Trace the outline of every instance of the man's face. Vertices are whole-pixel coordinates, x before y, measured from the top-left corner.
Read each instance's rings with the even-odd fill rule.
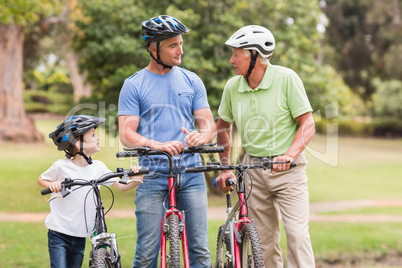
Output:
[[[181,34],[177,36],[164,40],[160,45],[160,49],[159,54],[161,62],[162,62],[167,65],[172,66],[177,66],[181,64],[181,55],[183,55],[183,50],[182,46],[183,42]]]
[[[243,50],[244,49],[236,48],[232,48],[232,56],[229,61],[230,65],[231,63],[235,69],[236,73],[236,75],[242,75],[242,76],[246,75],[250,64],[250,57],[246,56]]]

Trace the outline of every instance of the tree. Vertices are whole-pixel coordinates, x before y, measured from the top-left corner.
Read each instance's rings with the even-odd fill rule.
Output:
[[[68,69],[71,82],[73,87],[74,103],[78,103],[82,97],[88,97],[92,94],[92,89],[90,84],[86,82],[86,71],[81,73],[79,69],[79,63],[81,55],[71,48],[71,43],[75,28],[73,20],[81,16],[81,12],[78,6],[77,0],[66,0],[64,2],[63,11],[52,16],[46,16],[42,15],[40,16],[39,25],[42,32],[51,36],[53,41],[52,49],[57,51],[53,51],[53,53],[59,54],[59,57],[64,59]]]
[[[225,0],[221,1],[211,0],[196,1],[176,0],[171,1],[161,0],[134,1],[126,0],[88,0],[81,2],[82,18],[75,23],[78,28],[74,41],[76,50],[83,53],[80,66],[88,72],[88,80],[97,90],[90,99],[84,100],[92,102],[106,101],[106,107],[116,107],[120,90],[125,78],[146,66],[150,59],[141,39],[141,22],[157,15],[166,14],[176,17],[192,30],[184,35],[184,51],[182,67],[195,72],[201,77],[207,89],[209,102],[213,113],[217,116],[217,111],[225,83],[235,72],[229,62],[232,50],[223,44],[238,28],[251,24],[258,24],[266,27],[272,31],[277,41],[277,46],[271,63],[288,67],[296,71],[304,82],[314,110],[324,108],[327,104],[347,98],[348,89],[334,69],[329,66],[320,66],[316,59],[320,42],[323,37],[315,30],[321,13],[317,0],[284,0],[279,2],[266,0]],[[111,109],[105,112],[116,117],[116,110]]]
[[[324,37],[317,32],[316,27],[321,12],[317,1],[287,0],[278,3],[267,0],[238,1],[234,0],[216,1],[212,0],[196,1],[187,1],[183,0],[167,1],[154,0],[142,1],[116,0],[112,1],[89,0],[81,2],[82,18],[75,23],[78,28],[75,38],[75,49],[83,54],[80,66],[88,72],[88,80],[97,90],[92,101],[101,100],[116,106],[120,89],[124,79],[147,65],[150,59],[141,39],[141,21],[160,14],[168,14],[176,17],[191,29],[184,37],[183,67],[197,73],[205,83],[208,93],[209,102],[215,115],[220,102],[223,88],[228,78],[234,75],[234,71],[229,62],[231,50],[223,44],[240,27],[250,24],[258,24],[271,29],[277,40],[276,50],[272,59],[272,63],[292,68],[300,75],[306,86],[307,92],[314,108],[319,109],[334,101],[343,100],[347,87],[338,87],[341,82],[325,78],[336,76],[332,67],[318,65],[316,58],[320,41]]]
[[[402,21],[401,17],[402,5],[401,0],[326,0],[326,4],[323,10],[329,19],[330,22],[326,34],[326,43],[332,48],[332,52],[327,54],[327,62],[333,63],[342,75],[346,83],[359,95],[366,101],[370,101],[373,94],[376,90],[376,85],[373,81],[377,78],[384,80],[391,80],[393,79],[402,80],[402,68],[401,64],[402,46]]]
[[[23,100],[23,53],[24,31],[24,26],[28,23],[32,22],[36,17],[29,12],[40,11],[40,1],[15,1],[11,4],[8,0],[0,3],[0,98],[0,140],[10,140],[20,142],[39,142],[43,141],[43,137],[36,129],[32,119],[26,115]]]

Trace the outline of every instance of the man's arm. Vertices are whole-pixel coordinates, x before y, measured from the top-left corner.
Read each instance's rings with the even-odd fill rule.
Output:
[[[182,131],[186,134],[184,141],[186,142],[186,146],[190,147],[195,146],[201,145],[209,142],[215,138],[216,134],[216,127],[211,110],[208,108],[205,108],[194,111],[195,120],[199,128],[199,132],[197,131],[190,132],[186,129],[182,127]]]
[[[273,159],[273,161],[288,161],[293,162],[296,158],[305,148],[313,137],[315,133],[315,125],[313,117],[311,111],[300,116],[295,118],[295,120],[299,127],[298,131],[297,131],[292,144],[285,154],[283,156],[279,156]],[[273,165],[272,175],[277,171],[289,170],[290,163],[284,164]]]
[[[217,125],[217,142],[218,146],[223,146],[225,151],[219,154],[222,165],[230,165],[230,161],[232,140],[232,123],[224,121],[223,119],[219,118]],[[236,183],[236,179],[234,175],[230,170],[226,170],[221,172],[221,174],[216,182],[217,188],[219,190],[225,192],[229,190],[233,190],[233,187],[227,187],[225,183],[228,178],[232,178]]]
[[[180,152],[184,149],[182,142],[178,141],[171,141],[162,143],[154,140],[149,139],[137,133],[137,130],[139,122],[139,116],[121,115],[119,117],[119,137],[121,142],[123,146],[133,148],[137,147],[148,146],[152,149],[164,151],[168,152],[170,154],[178,156]]]

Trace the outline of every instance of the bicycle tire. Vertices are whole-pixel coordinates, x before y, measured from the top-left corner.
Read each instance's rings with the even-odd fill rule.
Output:
[[[259,236],[256,227],[254,223],[251,224],[245,224],[242,229],[240,233],[242,239],[241,250],[241,267],[246,268],[264,268],[264,263],[262,251]]]
[[[172,268],[180,268],[180,241],[179,220],[179,216],[176,214],[171,214],[167,219],[167,220],[169,227],[168,234],[167,236],[169,240],[169,246],[170,246],[168,255],[169,257],[169,261],[167,267]]]
[[[224,225],[223,225],[219,227],[217,239],[217,244],[216,257],[215,268],[231,268],[233,263],[233,256],[231,256],[230,249],[230,239],[224,229]],[[221,237],[222,232],[224,232],[222,236],[221,242],[219,239],[221,238]]]
[[[112,264],[110,260],[110,255],[106,248],[98,248],[93,254],[93,267],[96,268],[113,268],[117,267]]]

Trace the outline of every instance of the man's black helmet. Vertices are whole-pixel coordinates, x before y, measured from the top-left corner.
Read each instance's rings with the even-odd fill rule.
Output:
[[[81,136],[91,129],[97,127],[101,124],[106,121],[106,119],[92,116],[84,115],[75,115],[77,116],[72,116],[59,125],[55,131],[49,134],[49,138],[53,138],[52,139],[54,143],[60,151],[64,150],[69,158],[72,156],[74,146],[76,142],[76,137]]]
[[[167,15],[159,15],[161,16],[154,17],[146,21],[142,21],[142,37],[147,49],[149,49],[151,42],[157,42],[183,34],[189,31],[187,27],[175,18]]]

